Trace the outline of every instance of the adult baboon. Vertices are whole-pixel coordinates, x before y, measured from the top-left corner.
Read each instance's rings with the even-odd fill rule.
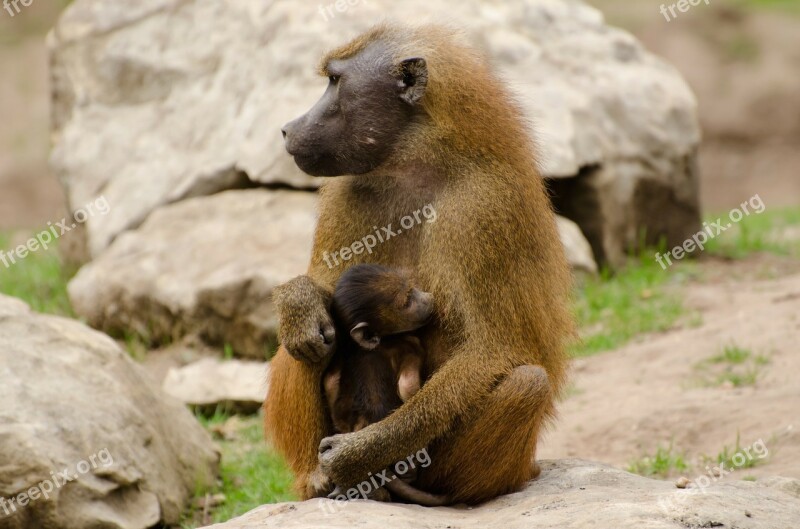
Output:
[[[323,57],[320,72],[329,78],[328,88],[313,109],[283,128],[287,150],[302,170],[315,176],[337,176],[323,186],[313,252],[308,272],[276,290],[275,300],[281,323],[282,345],[272,363],[269,395],[265,405],[266,431],[296,474],[298,487],[304,498],[328,493],[336,483],[342,490],[426,446],[433,463],[419,474],[417,484],[425,491],[447,495],[454,502],[476,503],[520,488],[539,472],[534,460],[537,438],[545,420],[554,416],[554,400],[565,383],[567,362],[565,347],[574,330],[567,304],[570,287],[570,275],[521,109],[482,57],[463,43],[453,31],[435,26],[413,27],[380,25]],[[353,257],[345,265],[367,262],[412,269],[421,287],[436,298],[436,318],[421,338],[427,354],[425,372],[432,373],[420,391],[388,417],[355,433],[333,435],[325,410],[320,380],[332,353],[335,334],[329,312],[332,288],[344,267],[325,265],[323,253],[345,247],[384,226],[395,232],[397,220],[428,203],[436,210],[437,221],[414,226]]]

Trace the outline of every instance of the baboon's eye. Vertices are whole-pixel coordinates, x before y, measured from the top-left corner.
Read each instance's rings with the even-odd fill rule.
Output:
[[[340,76],[338,75],[330,75],[329,78],[330,83],[335,85],[336,84],[337,84],[340,78]]]

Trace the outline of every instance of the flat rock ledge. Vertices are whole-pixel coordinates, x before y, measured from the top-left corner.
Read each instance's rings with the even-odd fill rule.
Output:
[[[776,477],[753,482],[736,480],[735,476],[701,489],[678,489],[672,482],[649,479],[597,463],[579,460],[542,461],[542,475],[521,492],[504,496],[477,507],[448,507],[428,508],[415,505],[390,504],[361,500],[338,504],[323,500],[265,505],[229,522],[210,526],[217,529],[290,528],[395,528],[479,529],[498,527],[505,529],[527,528],[672,529],[706,528],[751,529],[795,529],[800,523],[800,480]]]

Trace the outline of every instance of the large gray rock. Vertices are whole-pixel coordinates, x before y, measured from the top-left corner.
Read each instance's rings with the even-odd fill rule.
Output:
[[[203,2],[176,0],[143,0],[130,7],[113,0],[77,0],[67,9],[48,40],[52,55],[54,168],[65,183],[73,209],[103,194],[113,208],[107,216],[89,219],[85,227],[85,258],[98,256],[121,232],[138,226],[155,209],[167,203],[253,183],[314,187],[319,182],[300,173],[284,152],[279,127],[309,107],[322,93],[326,81],[315,77],[314,67],[322,52],[383,19],[442,21],[465,28],[469,39],[488,52],[516,91],[537,132],[544,175],[558,180],[556,202],[563,215],[578,221],[600,261],[620,262],[624,249],[637,242],[643,230],[653,240],[666,232],[669,243],[679,243],[699,225],[694,157],[699,138],[694,95],[673,68],[646,52],[630,34],[606,26],[599,11],[572,0],[521,0],[509,3],[484,0],[379,0],[300,4],[290,0],[214,0]]]
[[[155,342],[166,342],[186,335],[198,337],[211,344],[228,344],[240,355],[263,359],[277,337],[277,316],[271,301],[272,289],[307,270],[315,222],[316,194],[298,191],[237,190],[188,200],[159,209],[138,229],[122,234],[101,256],[84,266],[67,287],[74,310],[93,326],[114,334],[132,330]],[[588,244],[575,224],[559,217],[559,230],[571,264],[577,270],[592,273],[597,270]]]
[[[236,190],[184,201],[156,210],[139,229],[122,234],[99,258],[83,267],[67,288],[73,307],[91,325],[114,334],[131,330],[156,342],[164,342],[190,333],[216,345],[228,344],[238,353],[261,359],[266,358],[268,345],[276,340],[277,318],[270,298],[273,288],[304,272],[309,262],[315,218],[316,194],[300,191]]]
[[[209,436],[182,404],[161,392],[146,375],[111,339],[73,320],[33,313],[23,302],[0,295],[0,441],[0,529],[72,529],[82,527],[102,527],[112,529],[146,529],[160,523],[179,524],[182,511],[199,486],[213,485],[217,473],[218,455]]]
[[[162,384],[164,391],[193,408],[207,409],[213,412],[219,408],[250,413],[257,411],[264,402],[268,387],[267,378],[269,364],[265,362],[243,361],[231,359],[223,360],[216,358],[205,358],[182,367],[170,369]]]
[[[598,266],[594,258],[591,246],[576,223],[566,218],[560,216],[556,216],[556,222],[558,231],[567,260],[574,271],[590,274],[596,274],[598,271]]]
[[[756,482],[730,481],[696,489],[676,489],[675,484],[641,477],[604,465],[577,460],[544,461],[542,475],[521,492],[501,497],[474,508],[428,508],[414,505],[388,504],[367,500],[337,503],[327,500],[313,500],[262,506],[239,518],[212,526],[217,529],[292,528],[369,528],[417,529],[455,527],[462,529],[479,529],[498,527],[506,529],[528,529],[532,527],[544,529],[671,529],[717,527],[751,529],[794,529],[800,519],[800,480],[785,478],[770,478]]]

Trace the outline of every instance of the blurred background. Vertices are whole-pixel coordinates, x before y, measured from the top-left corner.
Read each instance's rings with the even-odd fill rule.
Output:
[[[592,246],[590,250],[577,229],[577,252],[588,252],[588,263],[577,257],[574,308],[582,340],[573,347],[574,375],[557,427],[546,436],[540,455],[546,458],[581,457],[660,479],[696,476],[707,464],[725,461],[760,438],[770,449],[769,457],[752,461],[731,479],[757,480],[775,473],[800,479],[798,356],[800,296],[800,0],[709,0],[666,20],[658,0],[588,0],[604,14],[606,24],[628,31],[648,50],[676,68],[695,95],[702,138],[696,158],[675,169],[675,194],[690,190],[691,196],[647,204],[637,215],[654,218],[683,215],[681,205],[689,204],[676,245],[704,221],[713,221],[757,195],[766,210],[743,219],[696,256],[664,270],[652,256],[667,250],[656,231],[620,261],[602,259],[590,223],[580,223],[582,203],[558,204],[561,213],[577,222]],[[80,321],[110,334],[156,385],[188,405],[223,457],[218,477],[211,486],[190,490],[180,518],[184,528],[225,520],[263,503],[291,499],[288,470],[264,443],[258,410],[266,362],[274,350],[274,314],[253,306],[268,298],[269,284],[303,269],[313,218],[313,199],[285,189],[293,182],[256,181],[253,171],[213,167],[207,181],[173,196],[166,190],[159,208],[132,237],[121,237],[67,289],[84,260],[105,250],[106,236],[140,224],[139,213],[127,211],[120,196],[140,205],[135,185],[116,189],[102,178],[103,167],[91,166],[91,152],[100,156],[113,139],[65,135],[57,163],[71,178],[60,183],[50,163],[53,114],[65,126],[65,108],[84,101],[69,99],[64,77],[58,77],[61,108],[52,109],[47,35],[70,2],[36,0],[12,17],[0,9],[0,250],[11,250],[68,213],[68,190],[77,208],[107,189],[115,196],[111,210],[124,213],[130,225],[117,224],[119,217],[99,220],[89,233],[100,241],[94,250],[75,232],[59,239],[58,247],[32,254],[11,268],[0,265],[0,293],[24,300],[36,311]],[[79,72],[86,56],[70,55],[71,37],[80,42],[84,19],[75,17],[59,40],[59,72]],[[278,113],[299,107],[295,92],[275,82],[281,101],[261,105]],[[112,97],[114,88],[86,76],[81,87]],[[242,234],[263,222],[279,224],[283,235],[267,230],[245,240]],[[678,111],[663,118],[677,130],[694,130]],[[555,180],[551,184],[556,200],[573,192]],[[321,92],[321,86],[309,86],[302,74],[292,69],[304,91]],[[189,137],[205,124],[200,120],[175,135]],[[189,200],[223,191],[217,203]],[[698,176],[699,190],[676,181]],[[232,217],[242,203],[238,197],[248,197],[242,218]],[[82,123],[93,132],[104,130],[98,120]],[[225,247],[201,246],[204,240],[231,242]],[[285,268],[275,269],[285,256],[275,249],[292,253]],[[116,70],[106,77],[137,83]],[[285,54],[317,53],[299,45]],[[346,15],[375,22],[356,8]],[[282,146],[278,140],[269,146],[280,159]],[[86,183],[73,178],[88,166]],[[695,112],[684,99],[675,109]],[[266,282],[260,274],[265,262],[271,275]],[[528,45],[511,39],[508,50]],[[72,156],[62,146],[82,146]],[[6,492],[0,466],[0,497]],[[189,33],[175,30],[175,43]],[[293,187],[309,191],[305,179]],[[653,167],[665,161],[654,154]]]
[[[666,59],[681,72],[698,98],[703,137],[700,161],[702,207],[706,211],[723,211],[758,192],[769,206],[797,205],[800,200],[800,177],[796,169],[800,164],[800,45],[800,2],[793,0],[719,0],[690,11],[667,23],[658,8],[665,2],[646,0],[595,0],[588,3],[601,9],[609,23],[632,32],[649,50]],[[45,36],[68,1],[36,1],[18,17],[0,16],[0,113],[3,125],[0,131],[0,230],[34,229],[66,213],[63,189],[48,170],[49,134],[49,92]]]

